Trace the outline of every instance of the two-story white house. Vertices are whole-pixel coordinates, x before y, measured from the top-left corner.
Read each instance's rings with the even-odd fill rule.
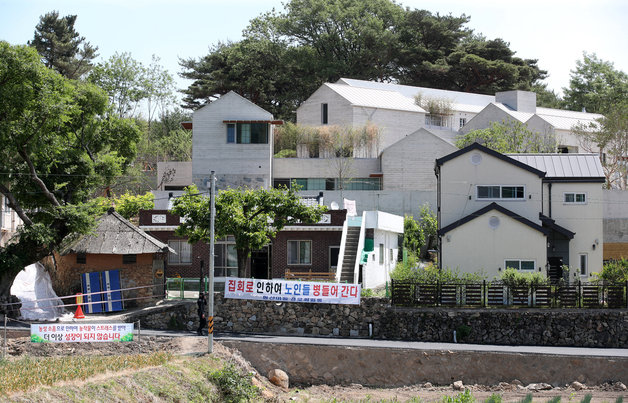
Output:
[[[602,185],[605,181],[599,157],[593,154],[501,154],[476,143],[436,160],[436,168],[438,201],[437,212],[439,227],[439,263],[443,268],[458,269],[463,272],[476,272],[481,270],[491,278],[498,277],[507,267],[529,272],[540,271],[554,280],[566,275],[586,281],[593,272],[602,269],[603,218]],[[570,266],[569,273],[562,273],[561,266]]]

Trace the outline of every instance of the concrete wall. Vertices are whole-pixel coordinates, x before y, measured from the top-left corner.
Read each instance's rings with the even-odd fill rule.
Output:
[[[408,214],[418,217],[422,205],[428,203],[434,212],[436,208],[436,192],[428,191],[394,191],[390,190],[374,191],[348,191],[324,191],[324,204],[329,207],[334,200],[341,208],[343,205],[343,197],[352,200],[356,200],[357,213],[361,215],[363,211],[378,210],[402,216]],[[302,191],[301,195],[315,196],[316,193],[309,191]]]
[[[158,189],[163,191],[168,187],[176,186],[177,187],[188,186],[192,184],[192,162],[168,161],[157,163],[157,183],[160,187]]]
[[[378,158],[356,158],[349,160],[348,164],[340,165],[336,163],[337,158],[273,158],[273,179],[288,178],[338,178],[339,166],[348,172],[342,174],[348,178],[368,178],[370,174],[381,172],[380,167],[380,163]]]
[[[325,84],[324,84],[297,108],[297,124],[305,126],[318,126],[322,125],[321,114],[321,105],[324,103],[328,104],[328,125],[353,126],[353,108],[349,102]]]
[[[517,380],[525,384],[536,383],[548,383],[560,387],[577,380],[589,386],[618,381],[626,382],[628,371],[628,358],[585,357],[558,355],[438,350],[307,345],[303,344],[271,344],[247,341],[225,340],[221,343],[240,352],[260,374],[266,374],[272,369],[280,368],[288,373],[291,385],[306,384],[345,385],[358,384],[370,387],[393,387],[413,385],[429,382],[436,385],[450,385],[459,379],[466,385],[479,384],[490,385]]]
[[[457,150],[455,146],[445,141],[425,129],[421,129],[408,135],[382,152],[381,159],[382,171],[384,175],[383,180],[383,190],[413,190],[436,191],[436,178],[434,171],[435,159],[451,153]]]
[[[373,108],[353,106],[353,126],[356,127],[362,126],[370,122],[381,129],[380,151],[402,139],[409,134],[425,126],[425,114],[417,112],[404,111],[389,109]]]
[[[369,254],[368,262],[363,267],[363,288],[374,288],[384,286],[390,278],[390,274],[396,265],[399,252],[399,244],[398,240],[399,232],[395,232],[378,229],[374,229],[374,248],[373,253]],[[381,254],[380,245],[383,245],[383,255],[379,255]],[[403,226],[401,232],[403,234]]]
[[[273,120],[273,115],[233,92],[224,95],[217,100],[195,111],[193,117],[193,181],[201,190],[206,188],[206,182],[212,169],[217,173],[217,188],[245,186],[250,187],[265,187],[272,186],[271,180],[272,140],[272,125],[269,129],[269,144],[241,144],[227,143],[227,127],[223,120]]]
[[[535,260],[535,271],[541,269],[545,274],[546,256],[546,235],[500,212],[492,210],[443,235],[441,246],[442,267],[473,273],[482,270],[491,279],[499,277],[505,269],[505,260]],[[496,217],[500,220],[498,226],[494,229],[489,223],[492,217]]]
[[[497,92],[495,95],[495,102],[502,103],[515,110],[521,112],[536,113],[536,93],[528,91],[515,90],[511,91]]]
[[[475,130],[488,128],[494,122],[502,123],[511,121],[516,122],[517,120],[500,108],[493,104],[488,104],[483,110],[471,119],[467,121],[466,125],[460,130],[461,133],[466,134]]]

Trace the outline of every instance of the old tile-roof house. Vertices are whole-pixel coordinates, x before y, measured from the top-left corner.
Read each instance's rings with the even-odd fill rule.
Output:
[[[74,293],[81,291],[81,273],[98,272],[118,269],[120,273],[121,288],[144,287],[123,292],[123,298],[126,306],[147,304],[154,301],[149,297],[161,297],[163,293],[163,287],[166,256],[170,249],[167,244],[162,243],[134,225],[112,209],[97,220],[96,228],[88,234],[82,236],[63,250],[57,258],[57,273],[54,285],[56,289]]]

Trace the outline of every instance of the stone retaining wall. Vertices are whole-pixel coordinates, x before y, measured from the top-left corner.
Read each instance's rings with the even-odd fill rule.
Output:
[[[361,306],[345,305],[282,303],[226,299],[216,293],[214,327],[215,331],[284,335],[302,335],[352,337],[409,340],[432,342],[453,342],[453,330],[457,331],[458,341],[475,344],[561,346],[628,348],[628,310],[574,309],[467,309],[433,308],[392,308],[386,298],[362,298]],[[142,327],[159,329],[194,328],[198,325],[196,302],[181,303],[133,316],[133,320],[141,319]]]

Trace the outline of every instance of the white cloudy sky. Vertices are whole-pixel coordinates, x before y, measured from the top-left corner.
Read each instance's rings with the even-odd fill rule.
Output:
[[[282,9],[282,0],[0,0],[0,38],[13,44],[24,43],[33,37],[33,31],[40,15],[52,10],[58,10],[61,15],[77,14],[76,30],[94,45],[98,45],[101,58],[107,58],[115,52],[131,52],[135,59],[148,64],[153,54],[159,56],[163,65],[173,74],[179,73],[178,58],[198,57],[207,54],[209,46],[219,41],[238,40],[250,19],[273,8]],[[628,1],[624,0],[526,0],[397,0],[400,4],[412,8],[425,9],[443,14],[466,14],[471,16],[469,27],[489,38],[502,37],[521,58],[538,58],[540,67],[548,71],[550,76],[546,81],[551,89],[558,91],[568,85],[570,71],[584,51],[596,53],[600,58],[613,62],[616,68],[628,72]],[[187,86],[185,80],[178,78],[179,87]]]

